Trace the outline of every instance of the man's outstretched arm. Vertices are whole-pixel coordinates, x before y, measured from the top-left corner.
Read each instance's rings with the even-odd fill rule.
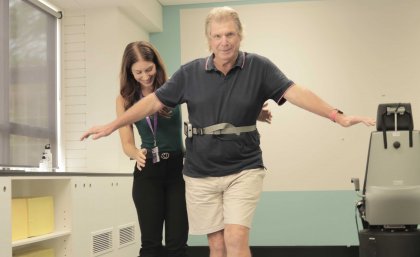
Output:
[[[89,129],[81,136],[80,140],[84,140],[90,136],[95,140],[109,135],[121,127],[126,125],[131,124],[148,116],[160,110],[164,106],[156,96],[154,93],[153,93],[143,98],[127,110],[123,114],[113,121],[105,125],[95,126]]]
[[[293,85],[285,92],[284,98],[291,103],[299,107],[323,117],[328,118],[339,124],[344,127],[348,127],[359,123],[363,123],[367,126],[372,126],[376,123],[374,119],[369,117],[359,116],[352,116],[341,113],[336,109],[331,106],[311,91],[305,88],[298,85]]]

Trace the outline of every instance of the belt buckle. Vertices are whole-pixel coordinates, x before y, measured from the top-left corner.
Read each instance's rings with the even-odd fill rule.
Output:
[[[168,159],[170,157],[170,153],[166,152],[162,152],[164,153],[161,153],[161,158],[164,159]]]
[[[201,135],[200,136],[204,135],[204,129],[202,128],[197,128],[197,135]]]

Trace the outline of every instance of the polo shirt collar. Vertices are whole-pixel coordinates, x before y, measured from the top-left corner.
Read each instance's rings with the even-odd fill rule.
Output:
[[[205,69],[206,71],[217,70],[217,69],[214,64],[214,54],[213,54],[206,58],[205,67]],[[241,69],[243,69],[245,62],[245,52],[239,51],[238,57],[234,66],[234,67],[238,67]]]

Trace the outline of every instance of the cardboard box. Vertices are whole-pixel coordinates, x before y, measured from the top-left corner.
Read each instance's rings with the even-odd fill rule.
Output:
[[[28,217],[27,202],[26,198],[15,198],[13,199],[12,200],[12,241],[28,238]]]
[[[54,231],[55,224],[54,217],[54,210],[53,197],[49,196],[44,196],[46,197],[41,197],[27,198],[28,222],[28,237],[38,236],[50,233]]]

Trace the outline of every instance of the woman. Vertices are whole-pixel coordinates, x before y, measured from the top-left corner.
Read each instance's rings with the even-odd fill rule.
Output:
[[[136,161],[133,184],[132,195],[137,211],[141,233],[141,242],[140,257],[156,257],[160,256],[185,257],[188,234],[188,223],[185,200],[185,188],[182,175],[183,163],[183,150],[181,125],[182,119],[179,105],[173,109],[165,108],[158,113],[134,123],[141,137],[141,149],[136,146],[132,124],[119,129],[120,137],[124,152],[127,156]],[[153,92],[167,81],[167,74],[162,60],[157,50],[148,42],[140,41],[131,43],[126,46],[123,56],[120,77],[120,94],[117,98],[116,107],[118,116],[122,115],[125,111],[143,97]],[[165,225],[165,247],[162,246],[162,237],[163,225]]]

